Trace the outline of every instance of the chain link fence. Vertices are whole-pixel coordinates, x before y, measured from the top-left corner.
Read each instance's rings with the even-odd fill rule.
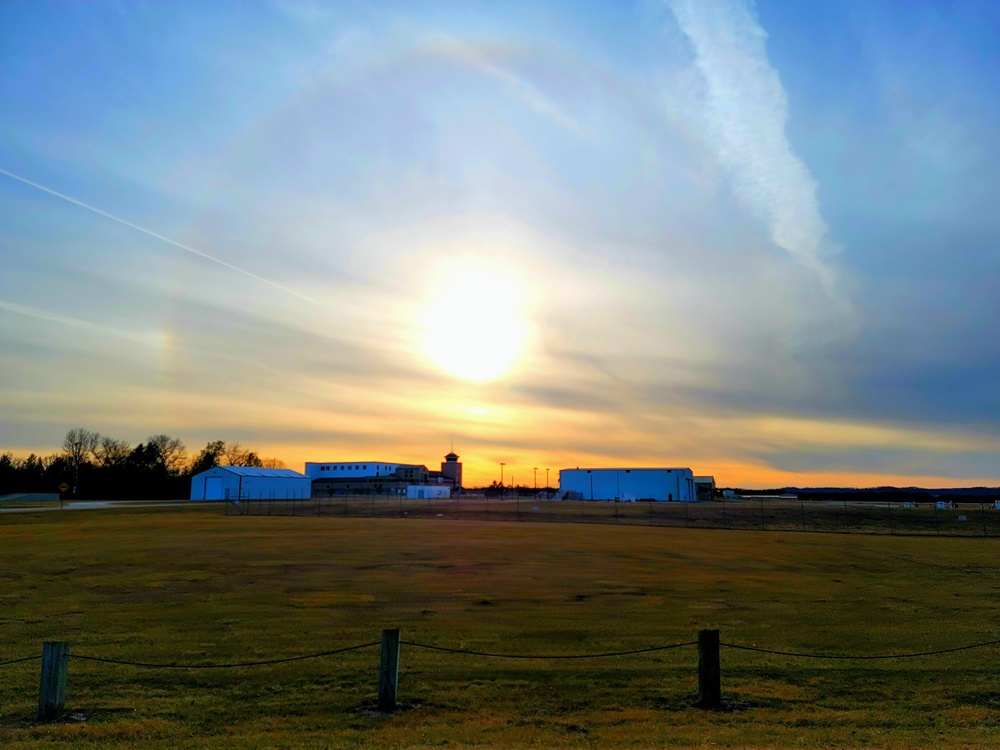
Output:
[[[500,499],[471,495],[441,499],[410,499],[400,496],[338,496],[297,500],[247,500],[226,502],[226,514],[248,516],[301,516],[366,518],[411,518],[510,522],[584,523],[751,530],[902,535],[1000,537],[1000,510],[991,502],[935,503],[867,502],[739,498],[683,503],[568,501],[541,497]]]

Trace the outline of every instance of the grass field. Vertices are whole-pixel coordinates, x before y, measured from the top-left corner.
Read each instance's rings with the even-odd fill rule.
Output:
[[[371,496],[340,496],[302,500],[245,500],[225,505],[227,515],[378,517],[383,518],[442,518],[453,520],[618,524],[754,530],[915,535],[1000,537],[1000,510],[985,502],[966,502],[955,508],[939,509],[931,501],[909,509],[898,502],[868,502],[725,499],[694,503],[666,502],[605,502],[510,498],[501,501],[466,495],[459,498],[416,500]]]
[[[693,640],[698,628],[720,628],[723,641],[781,650],[835,653],[903,653],[962,645],[996,638],[999,542],[994,539],[805,534],[584,524],[544,524],[380,518],[225,517],[219,506],[0,515],[0,661],[37,653],[43,640],[67,640],[73,653],[137,661],[201,664],[285,657],[379,640],[382,627],[402,627],[404,639],[450,647],[523,654],[597,653]],[[411,708],[392,717],[373,714],[379,649],[275,666],[226,670],[158,670],[71,660],[66,710],[81,718],[35,727],[38,662],[0,667],[0,747],[320,748],[469,747],[997,747],[1000,743],[1000,659],[994,648],[908,660],[868,662],[810,661],[722,649],[724,694],[739,710],[718,713],[693,709],[697,657],[693,647],[640,656],[582,661],[513,661],[439,653],[403,646],[399,698]]]

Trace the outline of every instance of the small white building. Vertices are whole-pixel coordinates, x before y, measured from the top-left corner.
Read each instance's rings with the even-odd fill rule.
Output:
[[[694,502],[696,498],[693,472],[687,468],[579,468],[559,470],[560,494],[585,500],[631,500],[665,502]]]
[[[406,495],[408,499],[434,499],[449,498],[451,494],[451,489],[450,485],[444,484],[440,485],[408,485],[406,489]]]
[[[252,467],[218,466],[193,476],[191,482],[191,500],[231,500],[308,499],[311,495],[311,480],[304,475],[288,469],[271,469]]]

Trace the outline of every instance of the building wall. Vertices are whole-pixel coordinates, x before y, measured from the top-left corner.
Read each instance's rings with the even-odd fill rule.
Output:
[[[400,468],[408,465],[394,463],[367,461],[354,461],[352,462],[326,462],[322,463],[310,462],[305,463],[305,475],[311,479],[348,479],[368,477],[379,477],[392,475]]]
[[[440,474],[456,489],[462,488],[462,463],[455,461],[447,461],[441,463],[441,469]]]
[[[694,480],[696,492],[696,497],[698,501],[707,501],[713,499],[715,492],[715,486],[714,477],[708,476],[695,476]]]
[[[559,471],[559,486],[561,492],[577,493],[585,500],[611,500],[620,499],[691,502],[695,501],[695,492],[692,470],[684,468],[606,468],[602,469],[564,469]]]
[[[311,482],[306,476],[300,479],[282,478],[244,477],[242,485],[242,499],[308,499],[311,495]]]
[[[451,450],[445,457],[445,461],[441,463],[441,469],[440,474],[451,486],[455,490],[461,490],[463,478],[462,464],[459,460],[460,457]]]

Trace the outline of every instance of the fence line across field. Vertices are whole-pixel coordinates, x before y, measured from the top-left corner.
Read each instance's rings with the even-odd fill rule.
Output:
[[[993,502],[978,501],[942,508],[936,503],[917,504],[894,501],[846,501],[725,499],[687,503],[586,501],[531,497],[496,498],[466,495],[449,498],[410,499],[399,496],[375,495],[353,495],[291,500],[273,499],[226,501],[225,514],[236,516],[303,516],[367,518],[434,518],[460,520],[613,524],[718,529],[922,536],[1000,537],[1000,511]]]
[[[697,640],[634,649],[583,654],[537,654],[493,652],[444,646],[402,639],[400,628],[382,630],[377,708],[388,713],[397,709],[400,652],[402,646],[469,657],[547,661],[628,657],[698,646],[698,698],[694,705],[701,708],[715,709],[723,707],[721,684],[722,676],[720,653],[722,648],[784,657],[827,660],[892,660],[930,657],[1000,645],[999,639],[943,649],[896,654],[829,654],[773,650],[757,646],[722,642],[718,630],[699,630]],[[0,661],[0,667],[41,660],[37,721],[42,722],[57,718],[64,710],[67,690],[70,649],[68,642],[45,642],[41,654]],[[379,645],[379,640],[365,643],[289,657],[250,661],[201,664],[164,663],[128,660],[74,653],[73,658],[91,662],[145,669],[185,669],[190,670],[251,668],[283,664],[356,652]]]

